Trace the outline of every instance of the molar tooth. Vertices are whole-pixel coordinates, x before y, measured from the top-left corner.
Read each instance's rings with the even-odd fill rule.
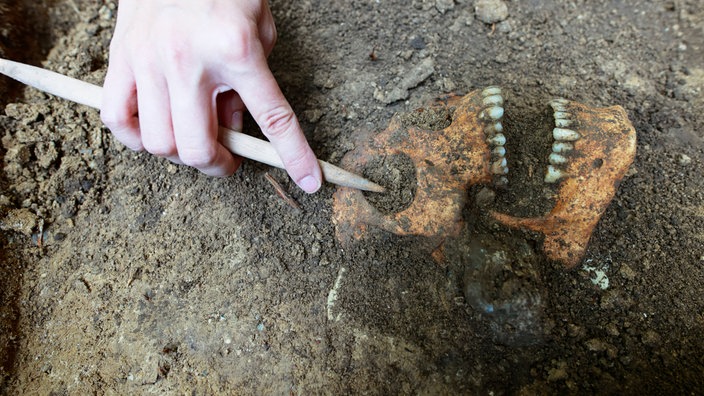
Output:
[[[571,126],[573,122],[571,120],[567,119],[555,119],[555,126],[559,128],[563,128]]]
[[[506,151],[505,147],[501,146],[498,146],[494,148],[492,152],[493,154],[499,157],[504,157],[506,153]]]
[[[500,87],[495,86],[491,86],[486,88],[482,91],[482,95],[485,97],[496,95],[501,95],[502,91]]]
[[[561,111],[555,111],[554,114],[554,119],[556,120],[563,119],[567,120],[571,119],[571,114],[567,113],[569,112]]]
[[[564,172],[552,165],[548,165],[546,174],[544,180],[547,183],[554,183],[558,181],[567,175]]]
[[[483,102],[484,106],[502,106],[503,104],[503,97],[499,94],[495,95],[487,96],[483,99]]]
[[[554,142],[552,146],[552,151],[555,153],[565,153],[570,151],[574,149],[574,145],[570,143],[566,142]]]
[[[499,133],[492,137],[489,141],[489,143],[495,146],[504,146],[506,143],[506,139],[504,135],[500,133]]]
[[[551,153],[548,160],[550,164],[555,165],[563,165],[567,163],[568,162],[567,158],[559,154],[555,153]]]
[[[553,128],[553,136],[555,140],[562,141],[575,141],[581,138],[580,134],[570,129],[560,128]]]
[[[565,105],[569,103],[570,102],[566,99],[562,98],[556,98],[552,100],[551,100],[550,104],[556,104]]]

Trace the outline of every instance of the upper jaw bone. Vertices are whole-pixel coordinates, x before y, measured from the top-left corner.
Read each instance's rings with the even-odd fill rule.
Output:
[[[524,228],[544,234],[543,249],[549,259],[558,261],[570,269],[580,263],[584,257],[592,232],[614,196],[618,185],[635,158],[636,146],[636,132],[623,109],[619,106],[604,108],[594,108],[574,102],[561,99],[549,103],[553,108],[556,127],[553,131],[554,141],[545,178],[548,183],[559,183],[556,204],[547,215],[531,218],[519,218],[492,211],[492,218],[511,228]]]

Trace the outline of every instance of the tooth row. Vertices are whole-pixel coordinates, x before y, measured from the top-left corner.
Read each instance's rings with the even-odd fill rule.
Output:
[[[552,134],[555,141],[552,146],[552,153],[549,155],[547,171],[544,179],[546,183],[555,183],[569,175],[563,169],[569,162],[567,154],[574,149],[574,142],[578,141],[582,136],[574,129],[570,129],[574,124],[570,110],[568,107],[570,101],[560,98],[552,100],[549,104],[554,111],[555,128],[553,130]]]
[[[508,180],[504,175],[508,174],[508,170],[505,145],[506,139],[501,122],[504,112],[502,91],[500,87],[492,86],[485,88],[482,92],[482,101],[483,109],[479,117],[486,121],[485,135],[492,150],[492,161],[490,167],[492,174],[500,176],[499,181],[502,184],[506,184]]]

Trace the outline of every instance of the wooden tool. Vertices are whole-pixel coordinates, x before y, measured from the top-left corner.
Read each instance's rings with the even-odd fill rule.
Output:
[[[102,88],[98,86],[44,69],[0,58],[0,72],[10,77],[40,90],[93,108],[100,109],[102,98]],[[271,144],[272,143],[220,126],[220,139],[223,145],[235,154],[279,168],[284,168],[283,163]],[[325,181],[344,186],[372,192],[385,192],[385,188],[362,177],[321,160],[319,161]]]

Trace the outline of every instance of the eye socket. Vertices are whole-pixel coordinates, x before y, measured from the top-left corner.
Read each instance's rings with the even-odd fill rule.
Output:
[[[412,203],[415,197],[417,184],[415,167],[411,158],[406,155],[401,153],[387,156],[380,156],[372,158],[366,165],[363,171],[363,175],[367,178],[387,188],[385,193],[364,192],[364,195],[368,202],[382,214],[388,215],[400,212],[408,208]]]

